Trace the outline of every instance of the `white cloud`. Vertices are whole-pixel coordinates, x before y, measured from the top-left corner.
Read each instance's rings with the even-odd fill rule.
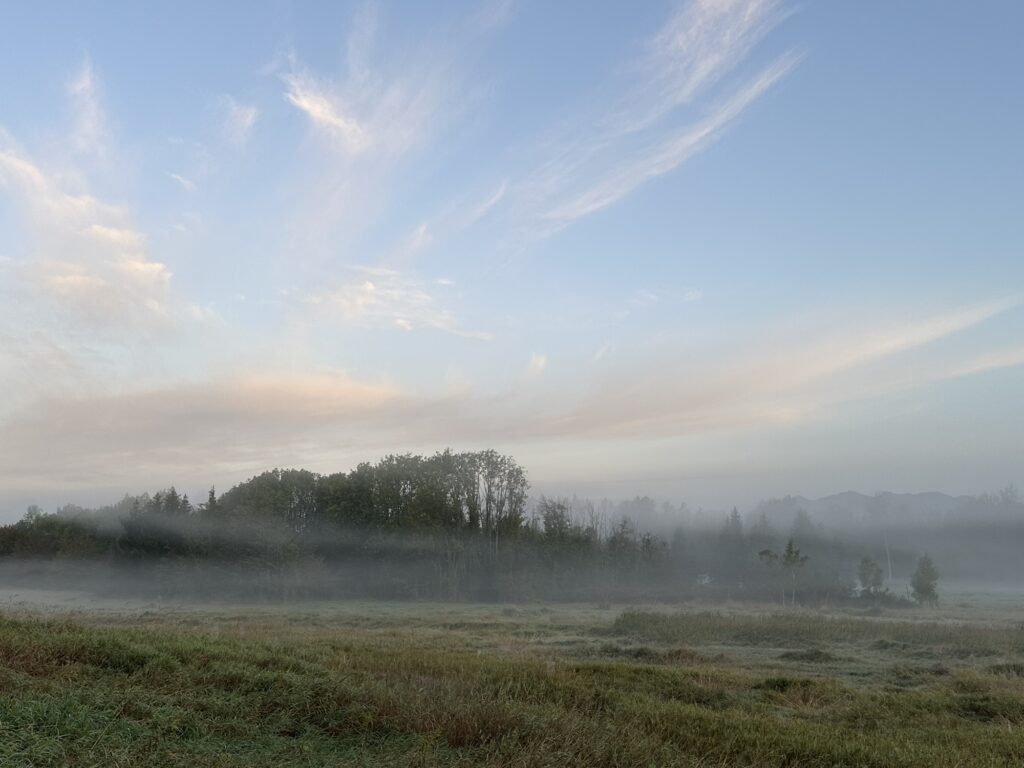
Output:
[[[490,334],[478,331],[466,331],[459,327],[453,314],[443,307],[423,282],[390,269],[362,267],[356,270],[360,275],[354,279],[341,283],[328,291],[307,297],[305,301],[309,305],[326,309],[331,317],[356,327],[397,328],[406,331],[421,329],[438,330],[469,338],[490,339]]]
[[[186,307],[186,311],[194,321],[204,324],[213,324],[224,325],[223,319],[214,307],[208,305],[204,306],[196,304],[191,304]]]
[[[875,338],[904,340],[876,344],[874,353],[849,357],[840,380],[831,379],[835,364],[805,372],[804,367],[829,348],[837,359],[855,333],[797,334],[725,359],[650,360],[645,364],[596,376],[592,370],[579,371],[576,379],[542,392],[526,385],[493,395],[477,395],[462,373],[452,373],[439,393],[409,393],[384,380],[356,381],[343,374],[238,373],[229,377],[86,396],[77,391],[41,398],[0,423],[5,439],[0,445],[0,486],[37,488],[48,482],[60,487],[95,484],[98,477],[137,484],[140,478],[201,477],[231,473],[234,479],[267,466],[296,463],[327,469],[337,468],[339,451],[351,461],[399,445],[409,449],[458,443],[559,445],[564,439],[599,446],[598,439],[678,437],[770,429],[823,418],[834,405],[886,395],[953,376],[965,376],[1024,364],[1024,350],[1013,348],[952,365],[941,359],[914,360],[914,377],[906,381],[898,364],[880,369],[871,363],[890,360],[897,363],[906,355],[995,316],[967,308],[912,322],[877,326]],[[37,343],[22,350],[45,357],[47,366],[66,367],[61,350]],[[525,368],[524,377],[535,380],[547,370],[547,356],[536,352]],[[363,317],[376,300],[355,304],[354,315]],[[378,270],[366,274],[369,281],[387,276]],[[637,370],[657,370],[657,376],[637,376]],[[998,314],[999,301],[985,305]]]
[[[757,43],[787,15],[778,0],[694,0],[680,5],[649,44],[647,57],[640,67],[643,82],[626,97],[626,102],[610,120],[613,130],[620,133],[631,133],[647,128],[673,110],[688,103],[742,63]]]
[[[88,57],[68,84],[68,94],[71,101],[73,116],[73,125],[70,140],[75,150],[83,154],[103,155],[106,149],[106,118],[99,102],[97,81],[91,61]]]
[[[756,344],[749,350],[725,359],[698,358],[688,354],[686,360],[664,360],[664,356],[622,369],[585,386],[578,382],[542,403],[523,403],[517,427],[525,430],[524,437],[555,436],[567,437],[624,435],[639,436],[676,435],[771,426],[819,418],[832,405],[905,391],[949,378],[979,374],[1024,363],[1024,352],[1017,347],[952,365],[932,345],[970,329],[1020,305],[1018,299],[1004,299],[952,310],[910,322],[891,321],[829,333],[816,329]],[[656,376],[638,376],[636,370],[658,371]]]
[[[227,140],[233,144],[240,145],[245,143],[260,116],[260,111],[256,106],[240,103],[230,96],[223,96],[220,101],[220,106],[222,114],[222,129]]]
[[[377,157],[387,160],[396,158],[424,143],[433,130],[439,107],[438,85],[430,80],[430,72],[417,75],[407,74],[390,81],[379,77],[346,81],[340,85],[329,80],[318,78],[307,72],[296,72],[285,76],[287,100],[306,115],[312,125],[344,155],[354,157],[372,152]]]
[[[129,324],[166,317],[170,274],[166,266],[148,257],[144,236],[129,225],[127,215],[120,207],[105,203],[86,193],[66,191],[60,178],[44,170],[4,135],[0,133],[0,188],[6,188],[26,213],[24,220],[30,237],[31,257],[22,263],[16,274],[43,294],[58,301],[57,307],[88,323],[127,329]]]
[[[389,255],[387,260],[394,261],[400,261],[411,257],[430,245],[433,240],[433,235],[427,222],[424,222],[415,227],[415,229],[395,247]]]
[[[397,177],[429,149],[449,137],[449,131],[476,104],[487,98],[491,85],[478,83],[470,63],[482,50],[481,41],[507,19],[510,6],[501,2],[447,21],[440,18],[432,28],[415,30],[415,41],[402,40],[402,44],[384,51],[384,30],[380,32],[374,5],[365,5],[356,13],[348,35],[343,65],[334,71],[313,68],[293,51],[276,57],[269,71],[276,73],[283,85],[283,99],[301,115],[312,139],[300,148],[308,163],[304,165],[303,196],[292,213],[298,221],[292,227],[307,251],[318,251],[328,258],[323,242],[331,242],[331,250],[366,247],[360,239],[378,220],[398,188],[404,197],[410,180]],[[443,215],[428,211],[416,216],[435,240],[467,227],[466,219],[483,216],[486,199],[460,203],[458,213],[442,202]],[[400,243],[392,252],[375,254],[382,260],[410,255]],[[493,206],[503,193],[499,186]]]
[[[523,374],[523,381],[528,383],[536,380],[543,376],[548,360],[545,354],[534,353],[529,361]]]
[[[944,378],[957,378],[986,373],[1012,367],[1024,366],[1024,347],[1016,347],[982,355],[955,366],[944,374]]]
[[[503,200],[508,189],[508,184],[507,180],[503,180],[495,191],[486,199],[473,210],[469,218],[471,223],[484,216]]]
[[[197,186],[195,182],[177,173],[169,173],[168,176],[173,180],[179,184],[182,188],[188,192],[196,192]]]
[[[373,139],[355,116],[346,114],[347,107],[340,98],[330,96],[322,85],[309,75],[301,74],[290,74],[285,79],[288,89],[285,96],[291,104],[306,114],[314,126],[328,136],[337,147],[347,154],[352,155],[360,154],[370,147]]]
[[[61,267],[62,269],[52,269],[47,273],[41,276],[42,281],[51,287],[53,293],[61,297],[74,299],[79,298],[87,293],[97,294],[108,287],[109,283],[104,279],[95,275],[83,274],[81,268],[73,264],[55,264],[51,267]]]
[[[66,192],[55,176],[47,174],[22,151],[4,131],[0,128],[0,184],[12,190],[28,210],[30,214],[39,224],[61,227],[73,226],[80,222],[88,222],[100,218],[117,219],[122,213],[119,207],[106,204],[87,194]]]
[[[592,106],[580,109],[540,143],[526,173],[514,173],[482,210],[489,211],[500,203],[506,211],[506,223],[524,238],[550,235],[580,219],[611,206],[651,180],[671,172],[705,148],[761,96],[789,74],[798,57],[788,52],[741,84],[723,84],[725,77],[747,62],[755,45],[787,15],[776,0],[692,0],[682,3],[647,43],[644,53],[627,74],[610,81],[592,97]]]
[[[558,227],[572,222],[614,204],[648,181],[673,171],[690,158],[707,147],[731,121],[735,120],[748,106],[790,72],[796,61],[793,56],[784,56],[762,72],[703,119],[679,131],[660,138],[652,144],[630,154],[626,159],[606,168],[601,168],[584,180],[579,190],[569,192],[567,198],[556,202],[543,216]]]
[[[384,261],[391,263],[401,263],[437,241],[443,241],[453,234],[467,229],[497,206],[504,197],[508,187],[507,182],[502,182],[491,194],[481,201],[465,200],[448,204],[444,210],[418,225],[411,234],[402,240],[384,256]]]
[[[148,260],[141,256],[137,258],[123,258],[114,265],[123,274],[129,277],[134,285],[146,285],[163,286],[167,284],[171,277],[171,273],[164,264]]]
[[[814,378],[841,373],[851,368],[870,363],[924,346],[973,327],[1020,305],[1022,299],[1011,297],[969,306],[916,321],[875,328],[859,328],[856,333],[820,344],[806,351],[805,358],[795,370],[801,371],[800,376]]]
[[[436,371],[410,372],[397,352],[384,363],[440,391],[402,391],[386,382],[323,373],[316,358],[340,328],[403,330],[386,338],[396,350],[420,343],[426,330],[482,339],[490,334],[465,329],[461,299],[500,314],[475,287],[501,291],[501,278],[475,257],[491,243],[460,242],[448,250],[434,244],[484,218],[488,233],[507,228],[545,235],[611,206],[708,147],[794,69],[793,54],[753,61],[754,48],[786,14],[771,0],[695,0],[681,4],[635,59],[536,144],[482,179],[472,167],[470,184],[438,211],[413,211],[420,190],[410,188],[386,220],[398,244],[373,252],[387,262],[429,250],[439,278],[379,267],[355,270],[299,299],[328,260],[380,245],[372,213],[398,182],[419,183],[434,168],[432,160],[400,180],[401,160],[431,145],[472,98],[463,34],[375,53],[375,19],[366,11],[351,34],[343,71],[312,71],[294,57],[276,65],[282,108],[313,136],[299,151],[308,153],[313,176],[287,177],[265,197],[278,203],[299,189],[298,215],[324,219],[331,231],[271,220],[236,248],[252,248],[252,273],[225,294],[223,319],[213,305],[174,296],[178,280],[160,256],[169,239],[196,252],[180,269],[195,275],[201,258],[217,258],[222,213],[150,212],[146,219],[163,221],[163,231],[146,236],[128,204],[114,204],[79,170],[22,148],[0,131],[0,191],[19,206],[11,221],[25,230],[3,244],[10,255],[0,261],[0,378],[5,386],[0,411],[0,484],[66,478],[86,484],[97,475],[201,476],[209,467],[259,469],[274,463],[320,461],[342,443],[361,459],[371,450],[463,441],[478,444],[593,442],[759,429],[825,418],[836,404],[883,397],[934,382],[1024,365],[1024,349],[939,344],[1018,306],[1016,299],[990,302],[925,316],[877,321],[861,316],[836,333],[809,326],[782,339],[754,332],[740,352],[733,339],[709,353],[698,347],[709,328],[693,328],[693,346],[646,345],[653,325],[683,329],[679,317],[705,314],[680,304],[703,300],[697,287],[634,292],[636,274],[607,302],[585,294],[590,281],[570,281],[569,298],[550,311],[563,326],[518,342],[559,346],[557,371],[540,352],[494,365],[502,350],[458,360],[439,360]],[[71,165],[110,150],[101,86],[89,60],[67,85],[73,124],[65,145],[75,150]],[[260,108],[225,95],[210,111],[226,142],[241,146],[262,126]],[[204,162],[189,164],[179,156],[200,146],[182,138],[156,168],[158,184],[163,172],[188,191],[205,184]],[[222,327],[228,342],[204,359],[202,335]],[[161,342],[181,327],[197,329],[174,351]],[[573,368],[564,337],[586,338]],[[477,29],[502,21],[509,5],[498,4],[492,21],[478,17]],[[302,254],[299,268],[271,263],[279,243],[282,260]],[[509,335],[521,334],[532,324],[508,319]],[[228,260],[209,271],[213,280],[234,262]],[[631,313],[638,322],[607,328]],[[277,362],[266,377],[250,373]],[[723,335],[743,322],[734,315]]]
[[[119,248],[137,251],[144,249],[145,237],[140,233],[130,229],[110,226],[94,223],[85,230],[93,238],[103,243]]]
[[[371,9],[365,8],[354,19],[347,46],[347,65],[341,77],[320,76],[302,67],[293,59],[283,78],[286,100],[305,115],[316,132],[326,138],[340,156],[350,160],[370,158],[388,163],[425,144],[442,124],[448,122],[459,108],[456,85],[458,74],[453,67],[453,57],[456,50],[449,41],[423,45],[402,56],[374,61],[373,49],[377,33],[377,20]]]

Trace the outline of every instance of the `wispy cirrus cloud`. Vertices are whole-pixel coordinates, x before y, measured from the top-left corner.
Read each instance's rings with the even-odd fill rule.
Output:
[[[22,245],[17,259],[11,259],[4,269],[11,289],[11,300],[0,312],[16,315],[38,305],[48,307],[46,326],[53,346],[91,356],[89,345],[71,344],[66,340],[95,334],[95,346],[144,338],[149,332],[196,320],[194,308],[171,291],[172,271],[167,264],[153,256],[148,237],[134,223],[128,206],[100,198],[91,191],[87,164],[51,157],[52,153],[32,154],[0,127],[0,191],[20,213]],[[76,117],[66,142],[82,155],[112,152],[97,95],[102,87],[88,58],[70,81],[68,100]],[[194,182],[178,174],[169,175],[186,189],[194,189]]]
[[[231,144],[240,145],[245,143],[257,122],[261,113],[258,107],[254,105],[241,103],[232,97],[225,95],[219,101],[219,107],[221,112],[222,130],[224,135]]]
[[[767,339],[726,357],[688,355],[675,361],[662,355],[639,366],[640,370],[657,370],[657,375],[637,375],[632,368],[612,370],[606,375],[533,400],[524,392],[516,405],[503,400],[500,408],[512,407],[499,430],[509,439],[677,436],[793,424],[819,418],[831,406],[913,390],[948,378],[976,375],[1024,363],[1024,354],[1016,348],[951,364],[947,353],[935,346],[954,335],[968,331],[1021,305],[1017,298],[1006,298],[950,310],[907,322],[877,320],[865,328],[863,323],[829,332],[806,330],[784,338]],[[594,358],[605,357],[604,346]]]
[[[217,478],[232,481],[276,463],[336,470],[378,452],[427,449],[451,444],[494,445],[557,474],[593,450],[622,455],[643,444],[653,453],[668,440],[717,436],[735,453],[731,464],[772,464],[772,452],[753,453],[752,440],[841,427],[835,414],[859,408],[887,420],[897,400],[941,400],[941,382],[1024,365],[1016,298],[881,316],[879,297],[853,298],[843,323],[834,315],[860,285],[841,267],[791,284],[807,253],[778,254],[778,280],[768,289],[742,270],[754,258],[738,254],[727,275],[710,263],[614,265],[593,232],[578,232],[578,258],[558,260],[563,243],[532,243],[615,207],[719,142],[801,66],[799,54],[771,46],[788,7],[777,0],[677,0],[625,62],[605,62],[603,47],[581,45],[579,62],[590,71],[611,63],[611,75],[578,99],[562,90],[563,49],[521,68],[531,31],[522,26],[484,54],[479,43],[508,20],[514,3],[499,0],[473,16],[418,29],[410,14],[392,17],[396,30],[380,28],[370,6],[356,17],[340,67],[315,64],[331,37],[297,36],[312,48],[280,59],[255,82],[234,84],[233,96],[207,94],[193,115],[184,95],[232,78],[202,78],[182,93],[180,130],[201,123],[215,134],[153,142],[141,94],[125,94],[123,115],[105,114],[106,88],[88,59],[65,81],[69,123],[58,139],[17,116],[26,146],[0,133],[0,203],[4,236],[0,245],[0,488],[88,487],[101,478],[120,489]],[[889,306],[917,306],[932,284],[892,272],[876,283]],[[110,161],[128,130],[134,130],[124,169]],[[521,85],[549,76],[536,98],[523,105]],[[670,221],[651,215],[652,234],[679,233]],[[480,327],[501,329],[501,338],[485,346],[449,338],[491,339]],[[347,365],[369,373],[360,381],[332,368]],[[957,401],[946,412],[968,420],[970,406]],[[108,83],[119,90],[151,79],[133,77]],[[672,457],[664,466],[684,472],[689,457]],[[169,195],[172,184],[203,195]],[[825,454],[849,435],[823,440]],[[589,464],[594,475],[622,463]],[[510,249],[525,256],[505,271]],[[884,254],[867,254],[861,275]],[[715,248],[711,225],[699,237]],[[241,151],[258,138],[260,153]]]
[[[365,6],[355,17],[346,43],[344,65],[336,71],[314,70],[294,51],[278,58],[272,67],[283,86],[282,98],[303,120],[312,139],[301,148],[310,162],[305,168],[304,195],[293,210],[294,231],[308,252],[321,252],[323,240],[332,240],[339,247],[366,249],[362,237],[374,238],[373,230],[398,196],[406,195],[408,180],[400,180],[401,174],[424,160],[427,149],[437,147],[463,124],[462,119],[482,98],[482,86],[475,85],[468,62],[478,55],[481,41],[507,19],[507,4],[499,3],[453,22],[439,21],[435,28],[417,31],[417,41],[387,51],[373,6]],[[417,224],[425,221],[443,237],[447,227],[428,210],[420,211]],[[396,254],[381,252],[379,256],[385,261]]]
[[[491,338],[489,333],[481,331],[468,331],[459,326],[453,313],[444,308],[428,284],[392,269],[377,267],[358,267],[350,270],[355,273],[353,279],[344,281],[324,292],[308,296],[304,301],[308,306],[324,311],[327,317],[356,327],[391,328],[409,331],[425,329],[442,331],[464,337],[485,340]]]
[[[197,184],[192,180],[178,173],[168,173],[169,178],[176,182],[187,192],[194,192],[197,188]]]
[[[366,7],[355,17],[347,46],[347,66],[340,76],[315,74],[292,59],[288,71],[282,74],[286,100],[307,118],[311,127],[343,157],[350,160],[369,157],[379,161],[392,161],[425,143],[443,120],[455,76],[449,55],[433,49],[418,51],[411,59],[385,67],[376,65],[372,56],[377,32],[377,18],[371,7]]]
[[[637,132],[653,124],[675,109],[692,101],[704,90],[714,85],[743,62],[759,42],[789,14],[778,0],[697,0],[680,4],[648,44],[646,54],[637,68],[642,77],[636,88],[623,98],[625,103],[607,119],[608,129],[612,135]]]
[[[170,268],[150,255],[146,236],[133,226],[125,209],[99,199],[45,167],[5,137],[0,142],[0,202],[10,201],[22,226],[17,254],[0,265],[0,327],[14,330],[10,339],[0,332],[0,378],[4,383],[4,401],[0,405],[0,419],[47,394],[66,395],[116,389],[125,383],[120,377],[128,368],[128,381],[146,378],[147,366],[134,370],[131,363],[160,357],[154,340],[178,333],[179,328],[198,325],[187,305],[172,293]]]
[[[675,170],[710,144],[728,124],[735,120],[745,109],[790,72],[797,59],[792,56],[784,56],[711,111],[709,115],[679,131],[657,138],[648,145],[632,151],[627,150],[625,159],[613,162],[610,166],[597,168],[592,174],[585,174],[574,189],[566,189],[563,194],[552,199],[552,206],[541,215],[556,229],[608,207],[629,195],[646,182]]]
[[[101,155],[105,154],[107,147],[107,119],[99,101],[98,84],[91,59],[86,58],[79,69],[68,83],[68,93],[71,105],[73,121],[70,143],[77,152],[84,154]]]
[[[1017,346],[980,355],[955,365],[943,373],[942,378],[958,378],[982,374],[1003,369],[1024,366],[1024,346]]]
[[[286,96],[290,103],[305,114],[316,129],[322,132],[344,153],[351,156],[360,154],[371,147],[378,140],[370,135],[370,130],[361,118],[352,113],[353,108],[343,102],[342,98],[331,93],[331,88],[307,73],[291,73],[284,78],[288,88]]]
[[[804,360],[796,368],[809,378],[840,374],[854,367],[871,363],[931,344],[951,335],[964,331],[1021,305],[1023,299],[1011,296],[964,307],[907,323],[882,327],[858,329],[856,333],[808,349]]]
[[[48,174],[27,155],[4,130],[0,127],[0,184],[25,205],[27,212],[38,221],[48,220],[61,227],[99,218],[114,218],[122,213],[118,206],[107,204],[81,190],[71,190],[61,183],[55,174]]]
[[[622,75],[607,83],[593,98],[593,106],[585,106],[563,122],[565,126],[543,140],[535,152],[537,160],[526,173],[511,175],[499,198],[481,209],[486,214],[501,201],[508,223],[528,237],[547,236],[581,219],[615,204],[651,180],[674,171],[709,145],[756,101],[793,71],[800,57],[788,51],[737,83],[722,84],[725,78],[747,62],[755,46],[787,15],[781,4],[772,0],[692,0],[682,3],[648,41],[640,58]]]
[[[801,57],[789,50],[752,72],[726,83],[727,77],[748,64],[753,50],[789,13],[778,0],[690,0],[679,3],[630,64],[557,123],[559,127],[540,136],[532,149],[518,148],[515,167],[506,170],[491,192],[456,195],[438,212],[426,217],[439,242],[486,219],[494,237],[516,243],[553,234],[579,220],[612,206],[652,180],[670,173],[710,145],[755,102],[790,74]],[[369,12],[360,17],[350,38],[348,67],[342,79],[318,77],[291,61],[284,78],[287,100],[306,115],[311,125],[348,163],[393,160],[428,142],[440,125],[453,119],[458,110],[451,95],[461,78],[450,57],[435,50],[387,77],[368,64],[375,31],[375,17]]]
[[[881,397],[955,376],[975,375],[1024,363],[1024,353],[1016,348],[952,364],[941,356],[915,360],[913,379],[906,379],[902,364],[908,357],[958,333],[965,332],[1017,306],[1008,299],[939,313],[911,323],[879,323],[870,331],[875,341],[852,356],[846,347],[860,332],[804,333],[759,344],[724,359],[651,360],[642,370],[658,370],[657,376],[637,376],[635,371],[612,370],[598,377],[590,369],[541,391],[528,385],[547,368],[547,356],[533,354],[517,387],[484,395],[462,386],[432,393],[406,391],[384,379],[359,381],[343,373],[239,373],[222,379],[174,383],[119,394],[71,395],[39,400],[2,423],[6,440],[0,446],[0,483],[15,487],[49,478],[61,487],[91,484],[104,475],[111,484],[200,473],[205,477],[237,477],[273,464],[296,463],[331,470],[340,461],[382,450],[440,447],[454,443],[514,445],[539,441],[674,437],[750,431],[814,421],[835,405]],[[353,317],[365,317],[374,303],[351,297]],[[815,368],[812,363],[823,354],[835,362]],[[838,385],[831,377],[841,370],[844,378]],[[179,436],[173,443],[161,438],[169,433]]]
[[[127,214],[121,207],[104,202],[83,191],[68,191],[57,176],[46,171],[6,137],[0,136],[0,183],[24,210],[33,244],[28,258],[21,264],[20,275],[37,286],[42,293],[60,301],[60,308],[73,311],[81,320],[107,325],[165,316],[170,273],[165,265],[148,258],[144,236],[129,225]]]

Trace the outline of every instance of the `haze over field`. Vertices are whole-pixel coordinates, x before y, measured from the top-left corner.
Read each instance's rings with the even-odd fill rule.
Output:
[[[528,467],[534,492],[618,498],[647,494],[722,509],[788,494],[818,497],[849,490],[938,491],[957,496],[1021,484],[1024,372],[1024,239],[1021,228],[1024,59],[1018,41],[1024,9],[1016,4],[801,4],[760,0],[625,3],[453,2],[438,3],[210,4],[67,6],[11,5],[0,30],[0,513],[16,520],[28,504],[101,503],[174,484],[196,496],[279,465],[332,473],[393,452],[500,448]]]

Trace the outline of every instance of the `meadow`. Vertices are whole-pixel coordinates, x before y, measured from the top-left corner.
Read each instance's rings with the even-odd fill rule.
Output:
[[[491,605],[382,602],[311,603],[292,605],[186,605],[89,601],[79,594],[6,594],[0,632],[0,766],[472,766],[1018,766],[1024,763],[1024,619],[1012,604],[980,611],[973,601],[940,609],[831,614],[751,606]]]

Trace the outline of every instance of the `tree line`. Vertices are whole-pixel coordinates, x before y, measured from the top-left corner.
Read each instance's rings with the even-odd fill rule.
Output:
[[[764,516],[750,523],[734,509],[719,526],[678,522],[667,537],[642,530],[628,513],[654,509],[654,501],[645,498],[601,508],[586,500],[530,497],[526,472],[512,457],[491,450],[476,452],[442,451],[431,456],[393,455],[344,473],[322,474],[296,469],[266,471],[219,495],[213,490],[198,504],[172,487],[152,494],[125,497],[115,504],[91,510],[69,505],[49,514],[33,506],[19,523],[0,527],[0,558],[4,561],[44,560],[52,565],[42,573],[53,577],[69,561],[101,562],[117,572],[106,584],[119,592],[144,587],[162,594],[210,594],[227,591],[256,595],[357,595],[459,599],[515,599],[544,598],[588,600],[725,598],[774,601],[788,604],[867,600],[878,602],[901,600],[886,589],[860,544],[830,537],[798,511],[788,530],[778,530]],[[910,554],[895,553],[902,567]]]

